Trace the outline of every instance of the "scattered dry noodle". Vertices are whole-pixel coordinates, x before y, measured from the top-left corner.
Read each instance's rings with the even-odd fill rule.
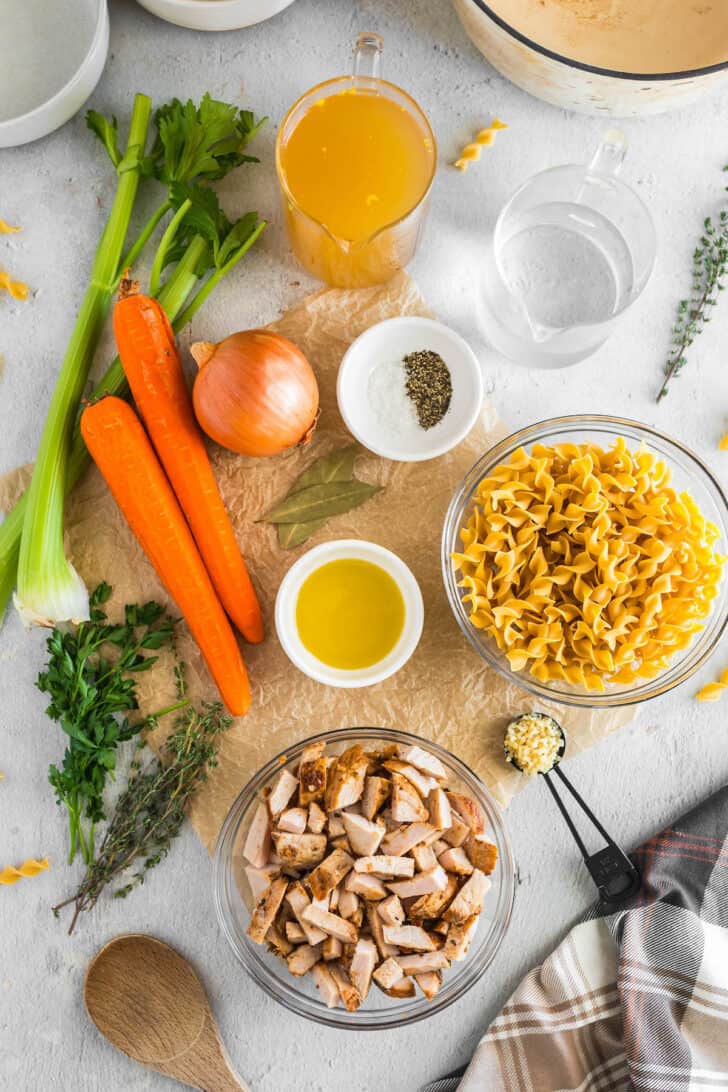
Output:
[[[453,554],[471,623],[492,637],[515,671],[528,670],[539,682],[558,680],[602,692],[607,682],[625,685],[653,677],[668,666],[672,654],[686,647],[709,613],[718,591],[724,560],[714,549],[720,531],[704,518],[693,498],[670,487],[671,472],[644,444],[632,453],[621,436],[607,452],[594,444],[535,445],[530,454],[522,447],[479,483],[473,514],[461,532],[462,552]]]
[[[11,234],[20,232],[23,229],[19,226],[11,226],[0,217],[0,234]]]
[[[0,871],[0,885],[11,885],[17,883],[20,879],[35,876],[49,868],[49,863],[47,859],[37,860],[31,858],[27,860],[18,868],[11,866],[7,866]]]
[[[728,668],[721,673],[718,681],[706,684],[696,695],[696,700],[703,702],[719,701],[724,691],[728,689]]]
[[[12,280],[6,271],[0,270],[0,290],[6,290],[14,299],[21,300],[27,300],[29,291],[28,285],[22,282]]]
[[[495,140],[497,132],[508,128],[507,124],[495,118],[489,126],[478,133],[473,142],[466,145],[461,152],[459,157],[453,165],[460,170],[465,171],[469,163],[479,159],[483,148],[491,146]]]

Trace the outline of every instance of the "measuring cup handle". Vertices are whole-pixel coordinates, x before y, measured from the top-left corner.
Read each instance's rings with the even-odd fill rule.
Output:
[[[605,134],[590,163],[588,169],[589,173],[595,173],[605,175],[617,175],[621,169],[628,147],[628,141],[624,132],[614,127]]]
[[[384,45],[384,41],[381,35],[374,33],[362,33],[357,38],[354,51],[353,75],[360,78],[379,79],[381,75],[381,59]]]

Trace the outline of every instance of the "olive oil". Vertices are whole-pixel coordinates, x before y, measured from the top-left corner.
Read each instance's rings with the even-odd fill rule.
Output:
[[[326,563],[310,575],[301,585],[296,606],[296,624],[299,636],[305,648],[322,663],[339,670],[358,670],[370,667],[382,661],[396,645],[403,631],[405,619],[405,604],[397,583],[383,568],[371,562],[358,559],[341,559]]]

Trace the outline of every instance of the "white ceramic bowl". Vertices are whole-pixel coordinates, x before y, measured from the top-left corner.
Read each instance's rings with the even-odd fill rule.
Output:
[[[477,357],[464,339],[442,323],[423,317],[406,316],[383,321],[370,328],[355,340],[345,354],[338,373],[337,394],[339,409],[348,429],[361,444],[374,453],[395,461],[424,461],[444,454],[463,440],[475,424],[481,409],[483,397],[482,375]],[[399,435],[383,428],[371,406],[368,395],[369,380],[374,369],[382,362],[400,360],[408,353],[427,349],[437,352],[446,363],[451,373],[453,392],[450,407],[440,423],[413,438],[409,435]]]
[[[140,5],[153,14],[167,21],[182,27],[206,31],[222,31],[239,29],[256,24],[274,16],[289,6],[294,0],[139,0]]]
[[[60,127],[80,110],[96,86],[103,70],[108,53],[109,39],[109,20],[106,0],[87,0],[87,5],[96,8],[88,43],[88,47],[77,68],[69,77],[67,73],[60,75],[56,86],[53,80],[53,71],[65,72],[61,63],[55,67],[42,60],[40,54],[43,46],[53,45],[63,53],[69,42],[40,42],[38,63],[43,65],[44,81],[49,90],[49,97],[39,103],[33,92],[33,81],[28,83],[28,107],[21,106],[11,117],[0,114],[0,148],[14,147],[42,138]],[[15,5],[23,4],[24,0],[11,0],[8,11],[3,10],[3,33],[13,40],[13,35],[37,33],[33,13]],[[78,21],[73,14],[73,3],[67,2],[68,11],[65,19],[73,33],[78,34]],[[3,92],[3,72],[0,70],[0,97]],[[16,31],[13,22],[14,10],[18,12]]]
[[[411,657],[420,639],[424,620],[424,606],[419,586],[412,572],[396,554],[374,543],[361,540],[339,540],[319,545],[312,549],[295,563],[282,581],[276,598],[275,613],[276,630],[282,646],[291,661],[305,674],[317,681],[334,687],[353,688],[368,686],[382,681],[397,672]],[[320,661],[307,650],[300,639],[296,624],[296,606],[300,589],[304,581],[325,563],[342,559],[357,559],[371,562],[383,569],[394,579],[403,597],[405,606],[405,620],[402,633],[396,645],[384,659],[368,668],[353,670],[336,669]]]

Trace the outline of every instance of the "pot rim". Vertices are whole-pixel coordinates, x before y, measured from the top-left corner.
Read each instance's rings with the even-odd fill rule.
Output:
[[[559,53],[540,44],[512,26],[492,9],[486,0],[463,0],[464,4],[471,3],[477,7],[497,25],[513,38],[542,55],[571,67],[594,74],[633,81],[657,81],[662,82],[693,78],[728,70],[728,58],[724,61],[704,67],[675,72],[659,73],[638,73],[606,68],[580,61]]]

